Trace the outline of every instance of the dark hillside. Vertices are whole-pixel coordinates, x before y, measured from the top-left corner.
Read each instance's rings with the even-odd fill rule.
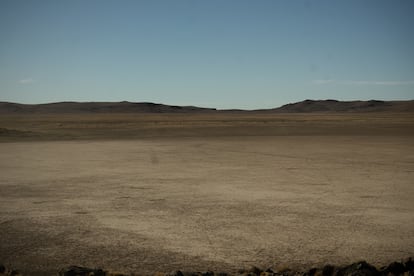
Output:
[[[24,104],[5,102],[0,102],[0,114],[55,114],[98,113],[243,113],[247,112],[268,113],[305,113],[328,112],[328,113],[341,112],[414,112],[414,101],[380,101],[376,100],[364,101],[348,101],[326,100],[307,100],[300,102],[288,104],[281,107],[271,109],[247,110],[231,109],[233,110],[218,110],[214,108],[205,108],[193,106],[179,106],[145,102],[90,102],[62,102],[42,104]]]

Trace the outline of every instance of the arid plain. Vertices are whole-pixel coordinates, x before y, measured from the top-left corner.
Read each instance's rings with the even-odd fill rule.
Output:
[[[364,259],[378,265],[414,255],[414,113],[380,113],[240,114],[223,114],[22,114],[0,115],[0,261],[10,267],[15,267],[29,275],[52,275],[63,266],[78,265],[149,275],[157,271],[186,270],[211,270],[231,272],[252,265],[267,267],[284,265],[306,268],[323,263],[340,264]]]

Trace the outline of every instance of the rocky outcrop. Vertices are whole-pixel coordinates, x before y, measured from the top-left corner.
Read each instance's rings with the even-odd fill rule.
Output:
[[[7,269],[4,265],[0,264],[0,276],[21,276],[20,272],[18,270],[12,269]]]

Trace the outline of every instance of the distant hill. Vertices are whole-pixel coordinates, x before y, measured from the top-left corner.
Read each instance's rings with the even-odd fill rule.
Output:
[[[204,108],[192,106],[178,106],[144,102],[135,103],[131,102],[62,102],[43,104],[22,104],[6,102],[0,102],[0,114],[22,114],[43,113],[47,114],[70,113],[241,113],[248,112],[271,113],[300,113],[323,112],[414,112],[414,100],[410,101],[379,101],[375,100],[365,101],[348,101],[326,100],[305,100],[305,101],[284,105],[280,107],[271,109],[249,110],[218,110],[214,108]]]
[[[414,112],[414,101],[380,101],[376,100],[362,101],[348,101],[326,100],[305,100],[305,101],[294,103],[288,104],[278,108],[272,110],[278,112],[299,113],[324,112]]]
[[[216,111],[216,109],[208,108],[203,108],[191,106],[177,106],[143,102],[137,103],[129,102],[123,101],[125,102],[62,102],[43,104],[36,104],[32,105],[4,102],[0,102],[0,114],[3,113],[189,113],[212,112]]]

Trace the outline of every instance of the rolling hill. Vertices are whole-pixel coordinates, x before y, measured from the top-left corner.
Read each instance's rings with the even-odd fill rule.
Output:
[[[377,100],[361,101],[348,101],[326,100],[307,100],[299,102],[288,104],[272,110],[279,112],[301,113],[318,112],[414,112],[414,101],[381,101]]]
[[[277,108],[270,109],[248,110],[220,110],[213,108],[205,108],[193,106],[179,106],[145,102],[129,102],[125,101],[121,102],[61,102],[42,104],[23,104],[7,102],[0,102],[0,114],[20,114],[43,113],[47,114],[76,113],[242,113],[247,112],[270,113],[286,113],[347,112],[414,112],[414,100],[408,101],[380,101],[376,100],[364,101],[348,101],[326,100],[306,100],[304,101],[287,104]]]

